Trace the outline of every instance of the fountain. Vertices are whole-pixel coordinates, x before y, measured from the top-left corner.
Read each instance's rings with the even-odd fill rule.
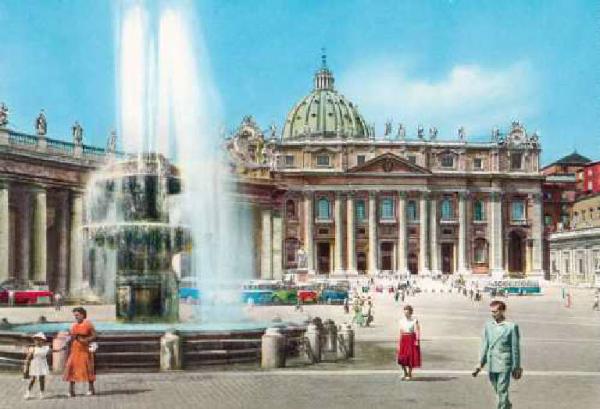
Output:
[[[172,267],[172,258],[191,246],[189,230],[177,224],[171,214],[170,197],[179,193],[181,185],[177,169],[168,163],[162,155],[146,154],[126,160],[111,163],[103,170],[95,174],[90,183],[87,196],[88,224],[84,225],[84,235],[87,239],[89,255],[93,255],[92,284],[103,295],[105,300],[114,300],[116,304],[116,318],[126,322],[178,322],[179,301],[177,277]]]

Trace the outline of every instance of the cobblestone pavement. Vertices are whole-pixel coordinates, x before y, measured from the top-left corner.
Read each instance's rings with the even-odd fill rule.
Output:
[[[219,408],[265,408],[285,406],[291,408],[355,408],[375,405],[379,408],[495,408],[494,397],[484,373],[474,380],[469,372],[476,363],[481,329],[489,314],[487,310],[488,298],[478,305],[457,294],[426,293],[405,300],[415,307],[415,313],[423,325],[423,366],[414,382],[401,382],[394,360],[394,352],[397,339],[397,319],[403,306],[387,294],[373,294],[375,302],[375,320],[373,328],[356,328],[357,347],[355,360],[311,366],[298,359],[289,362],[289,368],[275,371],[262,371],[255,365],[226,368],[209,368],[205,371],[162,374],[98,374],[98,397],[63,398],[66,387],[58,376],[52,376],[49,382],[47,400],[22,402],[23,382],[16,374],[0,374],[0,408],[30,407],[51,408],[170,408],[204,407]],[[568,310],[561,302],[558,289],[552,287],[541,297],[508,297],[508,318],[520,323],[523,340],[522,349],[525,376],[511,385],[511,396],[515,408],[554,408],[585,409],[597,407],[600,400],[600,312],[591,312],[591,294],[583,290],[576,293],[574,306]],[[340,306],[305,306],[300,313],[290,306],[258,307],[246,311],[248,315],[261,320],[271,319],[276,315],[285,320],[300,320],[310,316],[320,316],[342,322],[349,319]],[[54,320],[50,308],[2,308],[0,315],[14,322],[35,320],[41,313]],[[91,319],[110,319],[114,310],[109,306],[90,307]],[[59,316],[69,319],[70,314],[66,308]],[[189,316],[191,312],[186,305],[183,312]]]

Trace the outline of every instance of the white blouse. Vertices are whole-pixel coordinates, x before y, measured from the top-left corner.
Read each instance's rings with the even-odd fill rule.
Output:
[[[414,333],[415,331],[416,324],[418,323],[418,320],[414,318],[409,319],[405,318],[400,319],[400,331],[403,333]]]

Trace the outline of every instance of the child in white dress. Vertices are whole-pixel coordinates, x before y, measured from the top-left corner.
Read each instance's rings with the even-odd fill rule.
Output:
[[[45,378],[49,373],[49,369],[47,361],[47,355],[51,352],[56,352],[49,347],[49,345],[45,345],[46,341],[45,335],[41,331],[32,336],[35,345],[28,347],[24,370],[24,377],[27,378],[31,377],[31,381],[29,383],[24,396],[24,399],[29,399],[31,395],[31,392],[37,378],[39,380],[40,390],[40,399],[44,399],[45,383]]]

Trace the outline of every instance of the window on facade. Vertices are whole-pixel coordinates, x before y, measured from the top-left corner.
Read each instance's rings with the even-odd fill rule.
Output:
[[[513,221],[521,221],[525,220],[525,203],[522,201],[514,201],[511,205],[511,216]]]
[[[564,261],[564,272],[567,274],[571,273],[570,272],[570,261],[568,253],[563,255]]]
[[[365,201],[363,200],[357,200],[355,205],[355,209],[356,217],[358,221],[362,221],[366,220],[366,208]]]
[[[474,169],[479,170],[481,170],[483,168],[482,159],[480,158],[474,158],[473,163],[473,165]]]
[[[286,215],[288,219],[296,219],[296,209],[295,202],[291,199],[286,202]]]
[[[441,214],[442,220],[449,220],[453,219],[454,215],[453,209],[452,202],[450,198],[445,198],[442,200],[441,207]]]
[[[366,159],[365,155],[358,155],[357,158],[357,165],[361,165],[365,163],[365,159]]]
[[[330,163],[330,159],[328,155],[318,155],[317,158],[317,166],[329,166]]]
[[[416,164],[416,156],[414,155],[408,155],[407,159],[410,163],[415,164]]]
[[[381,210],[380,208],[381,215],[381,219],[388,220],[390,220],[394,218],[394,203],[392,198],[383,198],[381,202]]]
[[[417,219],[417,205],[415,201],[413,200],[409,200],[407,204],[407,217],[409,221],[416,221]]]
[[[522,154],[520,153],[512,153],[510,156],[510,166],[511,170],[518,170],[522,169]]]
[[[487,248],[487,243],[485,239],[476,239],[474,243],[474,259],[475,263],[486,263],[487,261],[487,257],[488,253]]]
[[[293,268],[297,266],[297,255],[299,247],[299,241],[295,238],[289,238],[285,240],[286,263],[289,268]]]
[[[551,215],[545,215],[544,218],[544,222],[545,226],[549,226],[552,225],[553,221],[553,219]]]
[[[320,220],[329,220],[330,218],[330,203],[328,199],[324,197],[323,197],[318,200],[317,218]]]
[[[454,165],[454,157],[450,154],[443,154],[441,160],[441,166],[445,168],[452,168]]]
[[[476,200],[474,203],[474,220],[477,221],[481,221],[485,220],[485,213],[484,202],[481,200]]]
[[[285,166],[290,167],[292,167],[294,164],[294,156],[292,155],[286,155],[285,158]]]
[[[248,153],[251,158],[254,158],[256,152],[256,148],[255,145],[249,145],[248,148]]]

